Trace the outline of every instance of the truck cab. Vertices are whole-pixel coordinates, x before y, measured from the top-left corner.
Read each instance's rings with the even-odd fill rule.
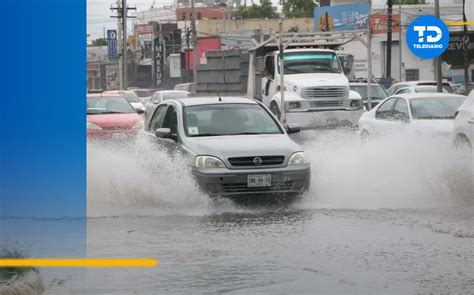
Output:
[[[284,69],[284,85],[286,110],[288,123],[298,123],[304,127],[318,127],[313,125],[325,126],[344,121],[345,125],[353,125],[362,112],[363,106],[361,98],[359,94],[349,89],[349,83],[339,59],[335,51],[328,49],[286,49],[283,57]],[[280,78],[279,51],[273,51],[264,56],[264,72],[261,83],[261,93],[262,101],[279,119],[283,110],[281,102],[279,82]],[[338,116],[333,112],[356,112],[352,119],[342,115]]]

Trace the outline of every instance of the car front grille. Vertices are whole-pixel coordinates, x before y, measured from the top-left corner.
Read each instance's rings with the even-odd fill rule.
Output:
[[[280,165],[284,163],[285,157],[283,156],[254,156],[250,157],[236,157],[228,158],[229,163],[233,166],[236,167],[249,167],[270,166]],[[260,158],[261,160],[261,164],[259,165],[255,164],[255,158]]]
[[[236,183],[222,184],[222,191],[225,193],[233,193],[268,192],[276,192],[287,191],[292,190],[294,181],[286,181],[284,182],[272,182],[272,187],[248,187],[246,183]]]
[[[346,99],[348,96],[348,89],[345,87],[307,87],[309,88],[304,88],[302,91],[302,97],[306,99],[322,99],[326,98],[337,99]]]
[[[343,101],[337,100],[332,100],[328,101],[311,101],[310,104],[311,107],[342,107],[343,105]]]

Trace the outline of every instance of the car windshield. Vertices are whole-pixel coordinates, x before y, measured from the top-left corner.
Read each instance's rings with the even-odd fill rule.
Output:
[[[138,95],[138,97],[142,98],[143,97],[150,97],[152,96],[154,92],[153,91],[143,90],[137,90],[133,91]]]
[[[87,115],[111,114],[134,113],[136,113],[132,107],[125,98],[121,97],[98,97],[94,98],[87,98]]]
[[[384,91],[380,85],[372,85],[371,88],[372,92],[371,95],[372,99],[385,99],[387,96],[386,92]],[[351,90],[358,92],[364,100],[367,100],[367,85],[352,85],[350,86]]]
[[[342,70],[339,59],[335,53],[329,52],[296,52],[294,53],[285,53],[283,58],[284,62],[284,74],[314,73],[342,73]]]
[[[410,104],[413,119],[453,119],[456,111],[460,107],[464,100],[464,97],[434,97],[432,98],[423,98],[411,99]]]
[[[186,98],[189,96],[187,92],[181,92],[178,91],[174,92],[163,92],[162,95],[163,96],[163,100],[175,99]]]
[[[185,108],[185,129],[186,135],[191,137],[208,136],[214,136],[248,134],[282,134],[283,132],[276,122],[264,108],[256,104],[215,104],[209,105],[190,106]]]

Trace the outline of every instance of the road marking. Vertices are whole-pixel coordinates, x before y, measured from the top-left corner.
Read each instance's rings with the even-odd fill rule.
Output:
[[[457,26],[470,25],[474,25],[474,21],[469,21],[465,22],[461,21],[445,21],[445,24],[448,26]]]
[[[0,259],[0,267],[69,267],[86,268],[90,267],[101,268],[136,267],[156,267],[158,263],[157,259],[145,258],[84,258],[80,259],[76,258],[69,259],[49,258],[31,259]]]

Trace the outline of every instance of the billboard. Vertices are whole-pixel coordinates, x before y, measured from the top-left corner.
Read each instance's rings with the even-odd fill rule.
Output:
[[[108,30],[107,32],[108,44],[108,48],[107,55],[108,59],[116,59],[118,58],[117,47],[117,34],[116,30]]]
[[[369,7],[368,3],[356,3],[354,4],[340,5],[332,6],[316,7],[314,11],[314,31],[339,31],[361,29],[367,29],[367,20],[369,13]]]
[[[386,34],[387,32],[388,16],[387,14],[373,14],[375,15],[371,15],[370,19],[371,29],[372,34]],[[400,14],[393,14],[392,17],[392,32],[397,34],[400,30]]]

